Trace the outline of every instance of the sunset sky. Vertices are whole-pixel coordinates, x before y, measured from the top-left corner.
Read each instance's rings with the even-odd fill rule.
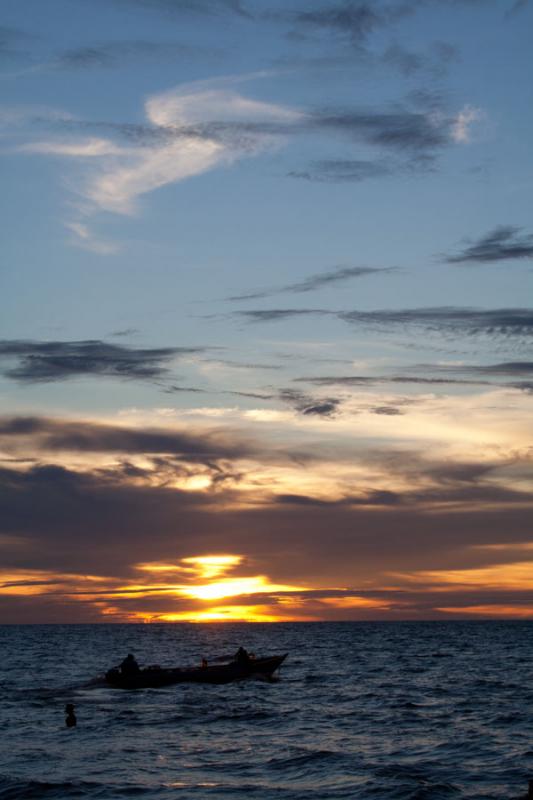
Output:
[[[533,618],[533,384],[532,57],[533,3],[520,0],[3,0],[0,27],[3,253],[0,279],[0,622],[249,621]]]

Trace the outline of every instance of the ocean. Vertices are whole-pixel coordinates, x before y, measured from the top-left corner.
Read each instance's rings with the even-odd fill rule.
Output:
[[[138,798],[149,800],[232,798],[295,800],[329,799],[434,800],[457,798],[508,800],[524,796],[533,773],[532,709],[533,624],[526,622],[357,622],[347,623],[86,625],[0,626],[0,800],[91,798]],[[132,651],[140,664],[188,665],[234,652],[240,644],[259,655],[289,652],[277,681],[254,679],[222,686],[183,684],[155,690],[122,691],[92,681]],[[64,706],[70,701],[76,705],[77,727],[66,728]]]

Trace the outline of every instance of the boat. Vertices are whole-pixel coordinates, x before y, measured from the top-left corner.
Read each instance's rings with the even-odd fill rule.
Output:
[[[288,654],[259,658],[251,658],[243,664],[235,661],[223,664],[203,665],[199,667],[185,668],[165,668],[157,666],[149,666],[132,675],[123,675],[118,667],[110,669],[105,676],[105,682],[114,687],[125,689],[156,688],[185,682],[192,683],[225,684],[255,676],[271,678],[274,672],[281,666]]]

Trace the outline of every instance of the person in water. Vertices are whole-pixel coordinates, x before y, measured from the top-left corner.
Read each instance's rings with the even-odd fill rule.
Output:
[[[130,652],[120,665],[120,670],[122,675],[126,677],[136,676],[140,671],[139,666],[134,656]]]
[[[74,713],[74,706],[71,702],[65,705],[65,711],[67,715],[66,718],[65,723],[67,727],[75,727],[77,723],[76,717]]]

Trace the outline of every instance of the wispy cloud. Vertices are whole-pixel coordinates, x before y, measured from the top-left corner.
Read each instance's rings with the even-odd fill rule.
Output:
[[[322,316],[333,316],[351,325],[360,325],[385,330],[400,327],[422,328],[430,331],[451,334],[474,335],[483,334],[490,337],[528,337],[533,335],[533,310],[528,308],[479,309],[475,308],[450,306],[407,309],[390,309],[370,311],[339,311],[317,308],[254,309],[233,312],[233,316],[255,323],[283,321],[288,319],[315,315]]]
[[[293,170],[288,173],[289,177],[324,183],[357,183],[365,180],[393,175],[398,168],[391,162],[386,160],[334,159],[327,159],[313,162],[305,170]]]
[[[502,225],[497,227],[459,252],[445,257],[447,263],[453,264],[494,262],[515,259],[533,259],[533,234],[520,234],[521,228],[507,225]]]
[[[163,186],[181,181],[223,165],[227,166],[241,158],[253,156],[278,145],[281,141],[276,129],[296,122],[302,116],[299,112],[282,106],[253,100],[238,93],[231,86],[236,81],[228,80],[186,85],[149,97],[145,104],[147,123],[143,125],[85,123],[64,117],[58,120],[58,126],[70,131],[104,130],[128,138],[126,145],[108,138],[75,138],[38,141],[32,140],[16,149],[25,152],[79,160],[85,171],[76,182],[76,191],[80,197],[80,216],[69,222],[70,228],[84,246],[98,240],[89,233],[86,217],[102,211],[131,215],[137,212],[139,197]]]
[[[169,363],[182,356],[203,351],[203,348],[135,348],[108,343],[98,340],[62,342],[40,342],[25,340],[0,340],[0,360],[6,365],[2,373],[5,377],[25,383],[60,381],[83,376],[109,377],[123,379],[154,380],[167,375]]]
[[[388,327],[405,326],[421,327],[429,330],[470,335],[483,334],[493,337],[513,337],[533,335],[533,309],[523,308],[477,309],[453,306],[415,309],[339,312],[339,318],[351,324],[375,325]]]
[[[240,317],[250,322],[254,322],[258,323],[263,322],[280,321],[296,317],[315,315],[331,315],[336,313],[321,309],[264,309],[262,310],[249,310],[233,312],[233,316]]]
[[[76,120],[63,113],[55,119],[55,127],[61,130],[61,136],[39,140],[33,132],[25,143],[15,146],[18,152],[65,158],[80,164],[80,174],[69,184],[78,196],[78,217],[67,221],[82,246],[92,245],[93,251],[107,252],[91,232],[86,219],[98,212],[132,215],[138,212],[140,197],[157,189],[274,149],[297,136],[342,137],[351,144],[363,145],[373,150],[368,158],[328,159],[312,163],[310,168],[291,172],[291,176],[321,181],[350,181],[374,178],[404,170],[424,171],[432,167],[439,152],[466,138],[457,134],[458,116],[435,107],[434,98],[410,100],[390,108],[354,108],[303,110],[253,99],[237,91],[235,85],[255,76],[243,76],[186,84],[149,97],[144,106],[146,121],[142,123],[120,123]],[[25,117],[26,123],[35,122],[35,113]],[[7,122],[22,124],[17,114]],[[54,117],[48,114],[47,123],[53,127]]]
[[[327,5],[318,8],[292,13],[288,12],[286,16],[292,21],[295,31],[299,36],[323,34],[345,37],[355,46],[359,46],[365,41],[369,34],[385,24],[386,19],[379,4],[364,2],[346,2],[337,4]]]
[[[488,385],[487,381],[461,379],[452,377],[428,377],[408,375],[393,375],[389,376],[383,375],[369,376],[353,375],[343,376],[315,376],[294,378],[295,382],[304,382],[319,386],[341,386],[360,387],[386,383],[397,384],[410,384],[435,387],[441,385],[457,384],[460,385]],[[388,413],[387,411],[379,410],[374,410],[374,413]]]
[[[446,72],[447,68],[458,56],[458,51],[454,46],[442,41],[433,42],[424,52],[416,52],[408,49],[397,42],[393,42],[383,53],[382,60],[398,70],[405,76],[411,76],[420,72],[428,72],[435,77],[440,77]]]
[[[247,17],[248,13],[244,4],[239,0],[112,0],[113,4],[126,10],[136,7],[150,11],[155,11],[178,15],[189,14],[236,14],[240,16]]]
[[[65,222],[65,227],[73,233],[73,244],[78,247],[82,248],[101,255],[110,255],[119,251],[120,247],[116,242],[106,241],[94,234],[89,226],[81,222]]]
[[[279,391],[278,396],[283,402],[287,403],[304,416],[325,417],[330,417],[334,415],[342,401],[338,398],[331,397],[318,399],[299,390],[291,389],[284,389]]]
[[[63,52],[52,62],[52,66],[58,69],[76,69],[111,68],[119,66],[127,60],[173,59],[189,59],[198,53],[198,49],[178,42],[169,42],[138,40],[131,41],[114,41],[71,49]]]
[[[260,298],[286,293],[305,293],[326,287],[344,283],[350,280],[377,274],[388,273],[398,271],[395,267],[383,268],[377,268],[358,266],[348,267],[340,266],[330,270],[326,270],[316,273],[301,281],[291,284],[229,297],[228,300],[236,301]]]
[[[466,143],[470,141],[471,137],[471,127],[473,123],[479,121],[483,115],[481,109],[468,105],[466,105],[457,115],[452,122],[451,129],[451,136],[454,141],[460,143]]]

